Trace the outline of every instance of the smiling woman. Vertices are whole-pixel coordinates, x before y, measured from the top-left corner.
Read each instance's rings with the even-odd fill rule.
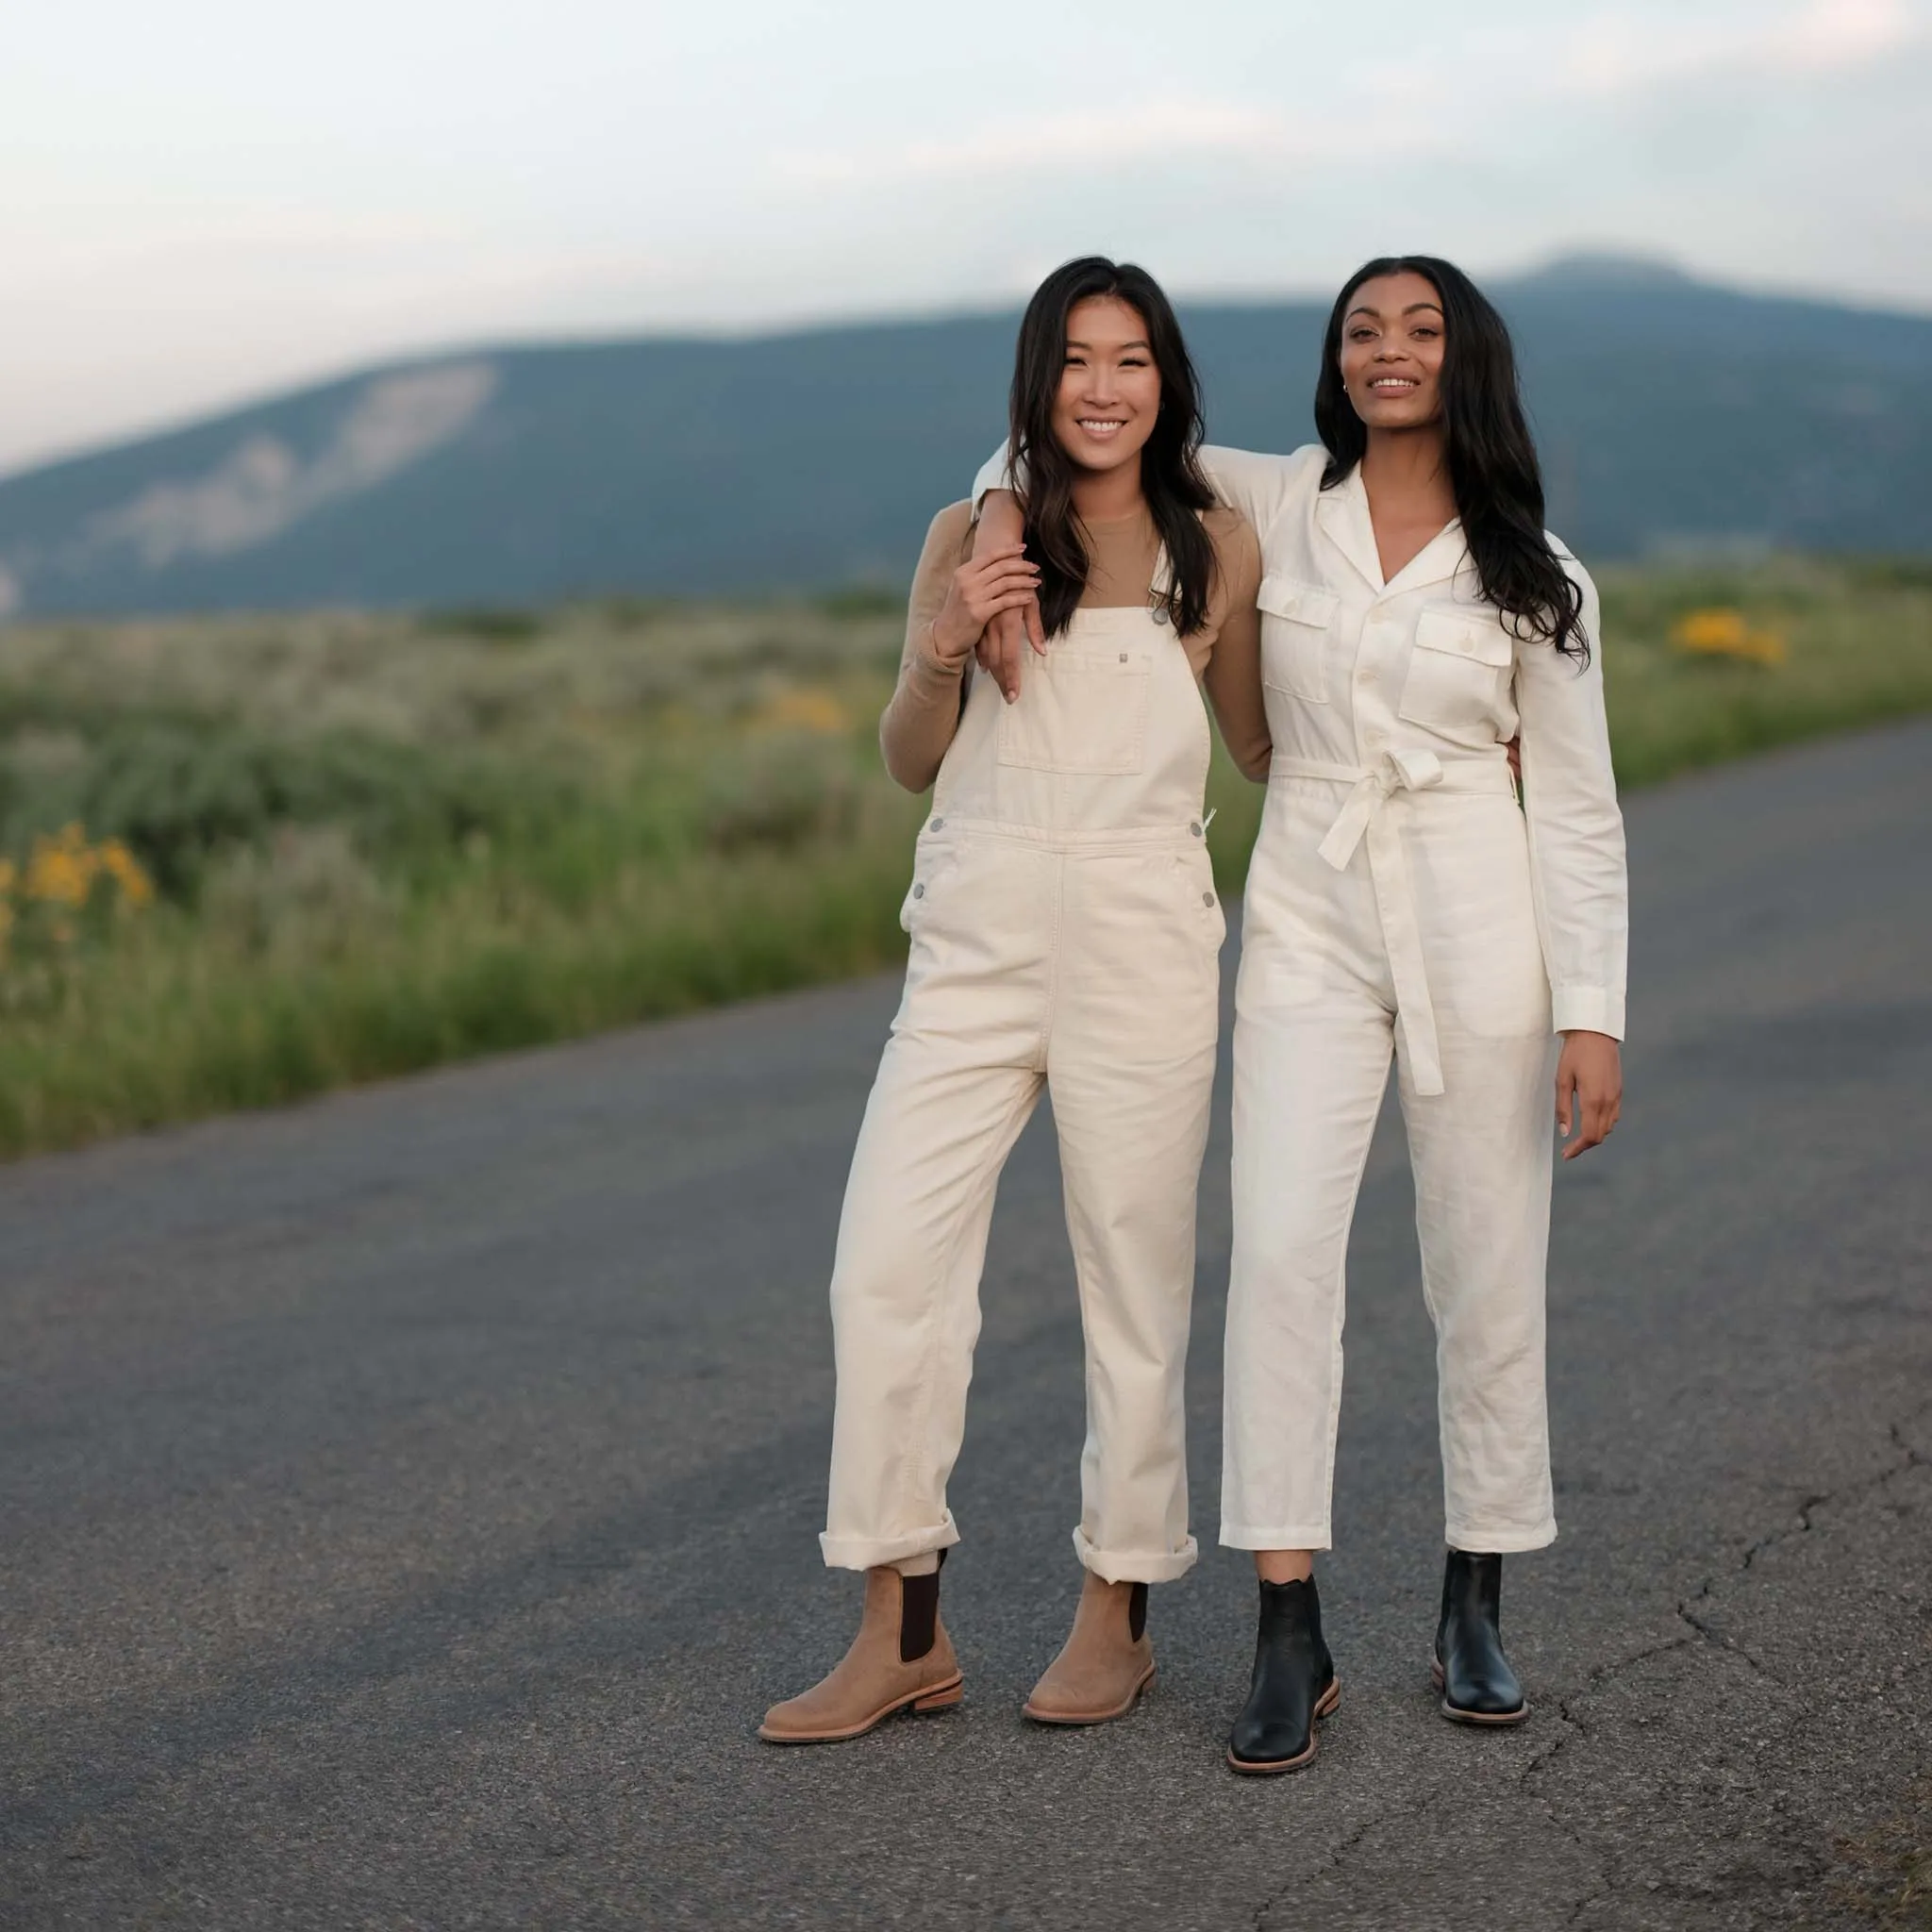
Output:
[[[1191,1567],[1182,1385],[1194,1270],[1194,1206],[1216,1058],[1223,918],[1205,837],[1210,743],[1204,683],[1230,741],[1265,757],[1257,664],[1258,549],[1248,523],[1214,501],[1195,458],[1202,427],[1193,371],[1166,297],[1142,270],[1089,257],[1057,271],[1035,294],[1021,330],[1011,391],[1012,432],[1041,478],[1026,526],[1038,565],[1008,541],[967,560],[968,506],[935,518],[912,591],[902,675],[881,730],[890,769],[909,789],[936,788],[902,916],[911,942],[905,994],[867,1108],[843,1204],[831,1291],[838,1374],[824,1560],[867,1577],[861,1626],[844,1659],[815,1687],[768,1711],[760,1735],[774,1743],[814,1744],[859,1735],[897,1710],[936,1710],[960,1702],[960,1672],[938,1611],[940,1558],[958,1540],[946,1488],[962,1436],[985,1250],[998,1174],[1023,1125],[1051,1084],[1089,1365],[1088,1433],[1074,1545],[1086,1574],[1073,1632],[1024,1707],[1040,1724],[1091,1724],[1125,1715],[1154,1674],[1147,1591]],[[986,623],[1033,600],[1044,607],[1044,653],[1015,694],[971,671]]]
[[[1321,487],[1331,490],[1361,464],[1377,439],[1384,464],[1399,451],[1412,458],[1404,490],[1387,491],[1374,524],[1384,575],[1391,577],[1452,520],[1458,520],[1481,596],[1528,634],[1546,636],[1558,651],[1587,657],[1580,589],[1563,568],[1542,526],[1543,504],[1537,456],[1519,397],[1513,347],[1499,312],[1452,263],[1421,257],[1378,258],[1361,267],[1337,298],[1326,329],[1314,405],[1317,430],[1328,454]]]
[[[1141,272],[1072,264],[1068,270],[1065,312],[1036,301],[1025,315],[1009,405],[1015,442],[1035,465],[1026,534],[1029,555],[1040,566],[1039,607],[1048,634],[1062,632],[1088,586],[1091,558],[1081,526],[1145,513],[1171,564],[1170,615],[1181,638],[1198,634],[1206,617],[1213,563],[1212,541],[1199,516],[1215,502],[1211,490],[1187,455],[1203,435],[1193,373],[1173,312]],[[1137,466],[1118,458],[1138,446],[1146,456]]]
[[[1341,1390],[1343,1257],[1355,1191],[1393,1054],[1415,1178],[1425,1300],[1438,1328],[1446,1558],[1434,1664],[1444,1715],[1469,1724],[1513,1724],[1529,1709],[1500,1641],[1503,1554],[1534,1550],[1555,1538],[1543,1368],[1551,1057],[1567,1158],[1607,1137],[1620,1110],[1625,921],[1624,841],[1592,639],[1599,619],[1590,577],[1542,529],[1543,494],[1504,321],[1452,263],[1418,256],[1371,260],[1341,290],[1329,315],[1315,400],[1323,449],[1286,459],[1274,489],[1270,579],[1319,585],[1326,595],[1311,625],[1267,623],[1264,668],[1283,642],[1322,663],[1321,692],[1271,687],[1272,794],[1251,876],[1236,1034],[1236,1227],[1229,1298],[1223,1541],[1255,1551],[1263,1604],[1250,1701],[1235,1723],[1228,1760],[1241,1772],[1284,1771],[1313,1755],[1312,1722],[1334,1698],[1311,1562],[1330,1542],[1330,1496]],[[1520,737],[1524,810],[1518,809],[1502,749]]]

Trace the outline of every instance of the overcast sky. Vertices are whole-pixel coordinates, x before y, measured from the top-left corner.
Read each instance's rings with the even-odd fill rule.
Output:
[[[1302,5],[1290,0],[977,0],[948,12],[906,0],[342,0],[297,9],[249,0],[74,0],[8,9],[0,73],[0,470],[407,348],[514,337],[785,321],[1005,303],[1070,253],[1132,255],[1181,293],[1324,291],[1371,252],[1424,248],[1494,273],[1574,246],[1655,252],[1725,279],[1932,309],[1932,7],[1924,0],[1521,0]]]

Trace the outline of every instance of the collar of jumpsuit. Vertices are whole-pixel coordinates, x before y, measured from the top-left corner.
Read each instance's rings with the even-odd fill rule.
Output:
[[[1416,589],[1436,582],[1453,579],[1466,556],[1461,520],[1454,518],[1391,578],[1384,579],[1365,486],[1358,464],[1332,489],[1321,491],[1316,498],[1316,520],[1320,527],[1375,593]]]

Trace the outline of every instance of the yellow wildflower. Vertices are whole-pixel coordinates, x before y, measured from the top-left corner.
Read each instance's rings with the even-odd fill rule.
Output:
[[[831,735],[848,731],[852,722],[847,709],[833,693],[821,688],[791,688],[779,692],[753,719],[754,729],[802,730]]]
[[[1707,608],[1691,611],[1679,620],[1671,632],[1672,642],[1680,650],[1690,654],[1727,657],[1769,666],[1783,662],[1788,655],[1785,639],[1775,631],[1751,628],[1741,611],[1727,608]]]
[[[70,826],[58,836],[37,838],[26,867],[24,888],[26,898],[75,907],[84,906],[91,893],[99,863],[82,840],[71,837],[79,828]]]
[[[77,908],[86,907],[102,877],[111,878],[126,904],[143,906],[154,898],[154,887],[145,871],[122,841],[111,839],[97,846],[90,844],[81,826],[72,824],[55,835],[37,838],[24,870],[17,873],[11,861],[0,860],[0,892],[9,890],[17,879],[22,899]]]
[[[149,903],[154,898],[154,887],[146,873],[125,843],[117,839],[108,839],[97,848],[101,866],[117,883],[125,898],[129,904],[140,906]]]

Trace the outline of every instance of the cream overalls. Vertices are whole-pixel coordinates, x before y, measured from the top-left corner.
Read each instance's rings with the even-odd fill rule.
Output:
[[[1182,1385],[1194,1267],[1195,1202],[1216,1054],[1220,947],[1224,928],[1202,827],[1209,725],[1185,646],[1148,608],[1079,609],[1042,658],[1029,656],[1019,701],[1008,707],[991,677],[974,677],[957,734],[942,762],[901,920],[912,940],[905,990],[861,1127],[841,1216],[831,1292],[838,1382],[824,1559],[856,1570],[917,1557],[958,1541],[945,1489],[961,1441],[984,1257],[998,1173],[1044,1089],[1051,1088],[1085,1340],[1088,1422],[1075,1545],[1082,1564],[1108,1581],[1164,1581],[1184,1574],[1198,1553],[1189,1529]]]

